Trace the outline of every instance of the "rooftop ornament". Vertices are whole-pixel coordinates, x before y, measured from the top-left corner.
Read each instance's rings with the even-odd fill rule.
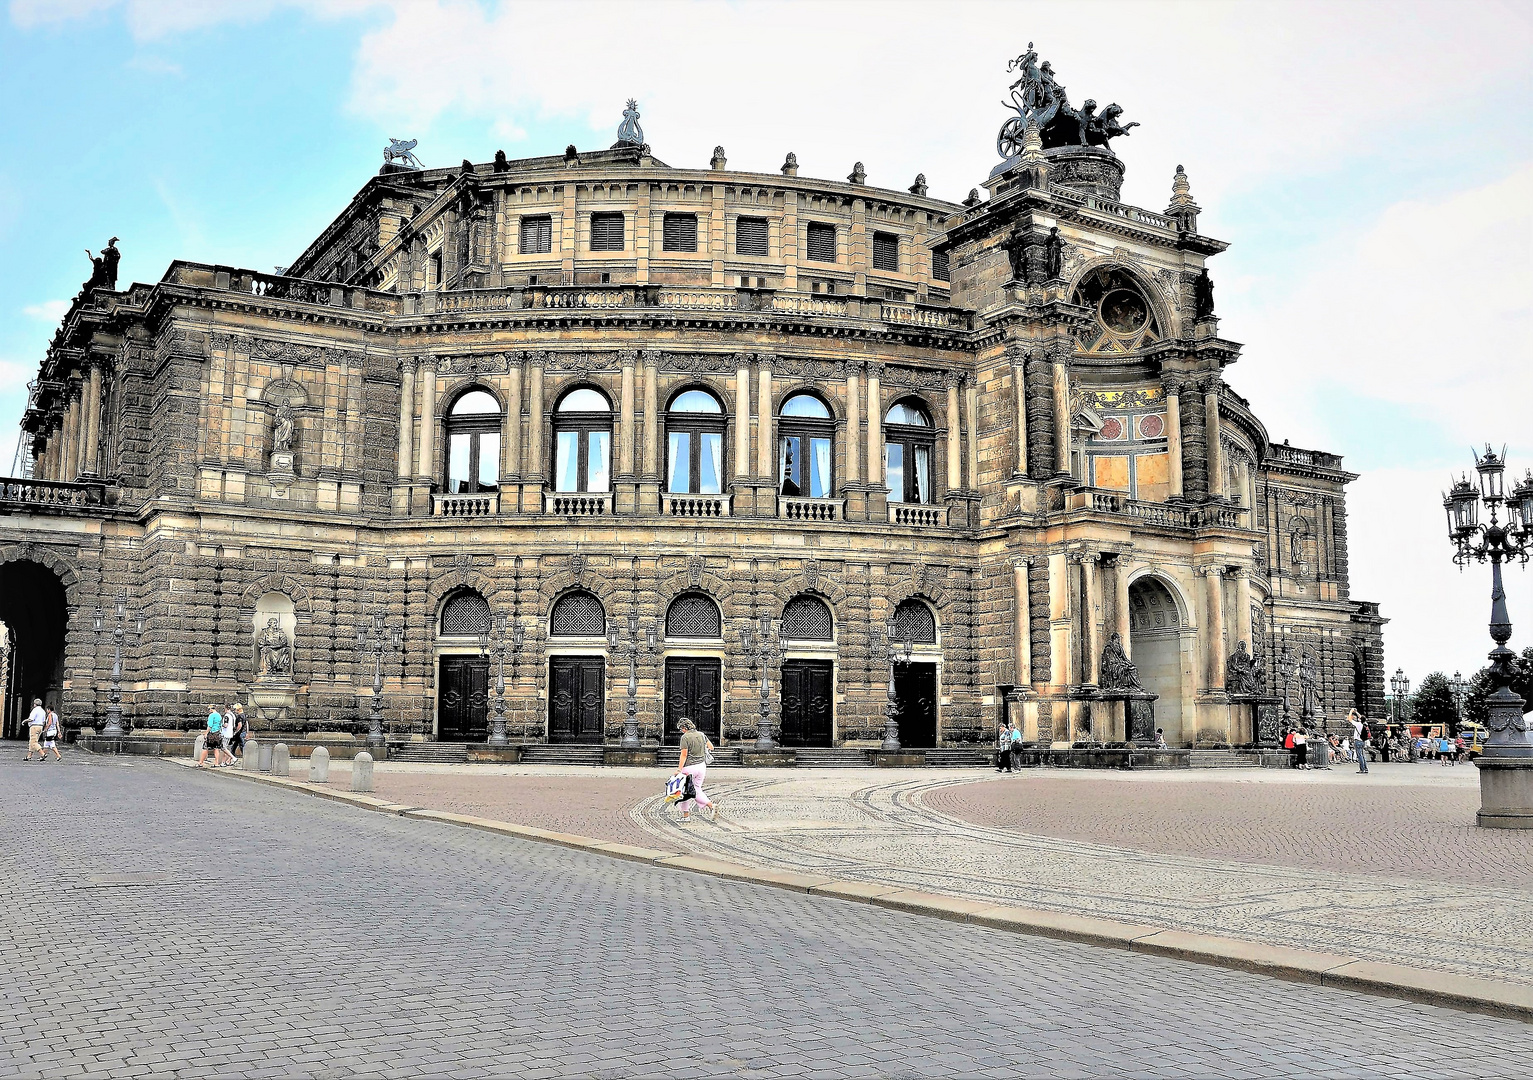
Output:
[[[1002,104],[1018,113],[1003,124],[997,138],[997,152],[1003,159],[1018,156],[1025,148],[1025,135],[1029,127],[1036,128],[1044,150],[1074,146],[1096,146],[1110,151],[1109,139],[1127,134],[1138,122],[1122,125],[1118,119],[1124,110],[1114,102],[1097,115],[1097,101],[1088,98],[1079,110],[1071,106],[1064,86],[1058,83],[1049,61],[1040,62],[1030,41],[1027,51],[1008,63],[1008,72],[1018,72],[1019,78],[1009,86],[1011,100]]]
[[[418,145],[418,140],[399,140],[391,137],[389,146],[384,149],[385,164],[403,168],[422,169],[423,165],[413,153],[414,148]]]
[[[625,109],[622,114],[623,119],[617,131],[617,141],[613,144],[612,149],[627,147],[643,148],[645,144],[643,130],[639,123],[640,115],[638,111],[636,99],[628,99]]]

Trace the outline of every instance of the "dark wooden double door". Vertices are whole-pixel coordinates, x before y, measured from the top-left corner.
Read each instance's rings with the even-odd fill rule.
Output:
[[[894,665],[895,698],[898,714],[898,736],[902,748],[918,749],[935,747],[937,734],[937,688],[936,665],[931,663],[910,663]]]
[[[784,747],[830,747],[833,739],[833,664],[829,661],[807,660],[790,660],[783,663],[781,669],[782,701],[782,721],[781,742]]]
[[[680,742],[679,720],[688,718],[717,745],[720,741],[721,725],[721,661],[715,658],[673,657],[665,661],[665,740],[668,745]]]
[[[550,666],[549,741],[557,743],[600,743],[604,741],[605,718],[604,689],[605,662],[603,657],[551,657]]]
[[[444,656],[440,658],[438,691],[438,720],[437,739],[450,742],[477,742],[486,740],[488,736],[489,688],[489,661],[478,657]]]

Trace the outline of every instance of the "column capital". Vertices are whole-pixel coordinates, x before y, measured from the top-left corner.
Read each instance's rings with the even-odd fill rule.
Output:
[[[639,356],[639,351],[632,349],[617,350],[617,356],[620,368],[631,368],[636,366]]]
[[[438,368],[440,360],[437,356],[423,355],[416,358],[420,372],[428,372],[435,374]]]
[[[1226,571],[1226,566],[1223,564],[1205,564],[1195,568],[1195,572],[1213,578],[1222,577]]]
[[[736,365],[737,371],[748,370],[752,365],[755,359],[754,354],[746,352],[737,352],[732,355]]]
[[[1009,564],[1014,569],[1030,568],[1033,564],[1035,560],[1035,556],[1031,555],[1013,555],[1009,557]]]
[[[1225,388],[1221,377],[1218,373],[1205,376],[1197,381],[1198,389],[1205,394],[1221,394]]]
[[[527,363],[533,367],[541,369],[546,365],[547,359],[547,354],[545,350],[530,350],[525,353]]]
[[[648,349],[640,353],[644,366],[658,369],[661,365],[663,360],[663,354],[662,350]]]
[[[755,354],[756,363],[764,370],[771,370],[775,368],[778,357],[775,353],[766,352]]]
[[[1194,382],[1188,377],[1176,374],[1166,374],[1161,377],[1162,386],[1166,395],[1179,397]]]
[[[866,364],[867,377],[871,379],[882,379],[886,365],[881,362],[871,361]]]
[[[402,375],[412,375],[417,371],[419,364],[419,358],[415,357],[403,357],[398,364],[398,369]]]

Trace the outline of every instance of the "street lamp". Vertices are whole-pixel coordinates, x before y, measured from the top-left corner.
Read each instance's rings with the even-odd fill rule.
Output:
[[[1390,684],[1393,696],[1394,712],[1394,724],[1399,727],[1402,723],[1404,699],[1408,695],[1410,688],[1410,680],[1404,675],[1402,667],[1398,669],[1390,679]]]
[[[759,620],[759,632],[751,619],[745,619],[742,628],[742,649],[745,655],[750,658],[753,670],[759,668],[760,690],[760,706],[756,750],[769,751],[775,748],[770,719],[770,712],[768,667],[781,653],[781,641],[778,630],[774,629],[772,617],[763,614]]]
[[[1461,477],[1443,499],[1456,564],[1461,567],[1471,560],[1492,563],[1492,580],[1490,634],[1496,646],[1490,653],[1488,712],[1489,735],[1479,760],[1482,806],[1476,821],[1483,826],[1533,829],[1533,733],[1523,715],[1523,700],[1511,687],[1517,676],[1515,654],[1506,646],[1512,632],[1503,586],[1501,564],[1515,560],[1524,565],[1533,554],[1533,471],[1514,487],[1509,500],[1504,493],[1505,460],[1488,446],[1476,462],[1480,490]],[[1478,522],[1479,502],[1484,501],[1490,520],[1483,525]],[[1502,504],[1507,503],[1507,524],[1499,521]]]
[[[358,628],[356,642],[358,650],[371,653],[374,664],[373,690],[369,722],[368,743],[375,747],[383,746],[384,740],[381,695],[382,685],[381,662],[385,651],[397,651],[403,647],[403,627],[396,626],[389,630],[385,628],[382,615],[376,613],[371,616],[371,624]]]
[[[1460,671],[1456,670],[1452,678],[1448,680],[1451,697],[1454,703],[1455,711],[1455,720],[1449,735],[1457,735],[1458,726],[1463,722],[1469,685],[1462,675]]]
[[[122,724],[121,693],[122,659],[122,645],[125,633],[126,607],[126,594],[123,590],[117,596],[115,606],[116,624],[112,632],[114,639],[114,660],[109,687],[109,700],[102,736],[112,738],[121,738],[125,734]],[[99,635],[104,625],[104,615],[98,608],[93,618],[95,632]],[[136,634],[142,636],[143,619],[139,615],[136,619]]]
[[[629,669],[627,690],[628,698],[624,729],[621,745],[624,749],[637,749],[640,745],[637,720],[637,660],[640,652],[655,652],[658,647],[658,634],[655,626],[648,626],[642,640],[639,633],[639,617],[635,614],[629,614],[626,618],[626,637],[620,637],[617,620],[609,622],[608,633],[609,649],[616,655],[621,652],[627,659]]]
[[[882,749],[886,751],[898,751],[901,747],[898,735],[899,706],[897,698],[895,666],[900,663],[909,664],[913,654],[913,641],[908,634],[901,640],[895,623],[891,620],[883,630],[881,644],[890,668],[888,688],[888,700],[885,707],[886,719],[886,730]]]
[[[503,612],[495,617],[491,624],[487,624],[479,636],[480,658],[487,658],[493,654],[497,659],[496,698],[491,730],[487,741],[489,745],[504,746],[507,742],[505,718],[505,659],[508,646],[507,637],[508,617]],[[519,649],[522,639],[522,628],[519,622],[515,628],[515,645]]]

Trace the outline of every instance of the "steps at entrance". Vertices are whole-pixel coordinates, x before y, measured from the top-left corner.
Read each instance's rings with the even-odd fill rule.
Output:
[[[793,749],[797,767],[806,768],[827,768],[872,767],[872,762],[866,750],[851,748],[801,748]]]
[[[989,748],[965,747],[943,747],[924,750],[926,768],[968,768],[980,766],[989,766],[994,767],[995,751]]]
[[[408,762],[464,764],[468,759],[468,743],[428,742],[391,744],[388,749],[388,761]]]
[[[715,747],[713,767],[739,766],[741,762],[741,747]],[[657,765],[674,769],[679,761],[679,746],[660,746],[657,751]]]
[[[604,764],[604,755],[605,747],[599,744],[533,744],[523,748],[521,759],[522,764],[600,766]]]
[[[1191,750],[1189,756],[1189,768],[1261,768],[1260,752],[1255,751],[1214,750]]]

